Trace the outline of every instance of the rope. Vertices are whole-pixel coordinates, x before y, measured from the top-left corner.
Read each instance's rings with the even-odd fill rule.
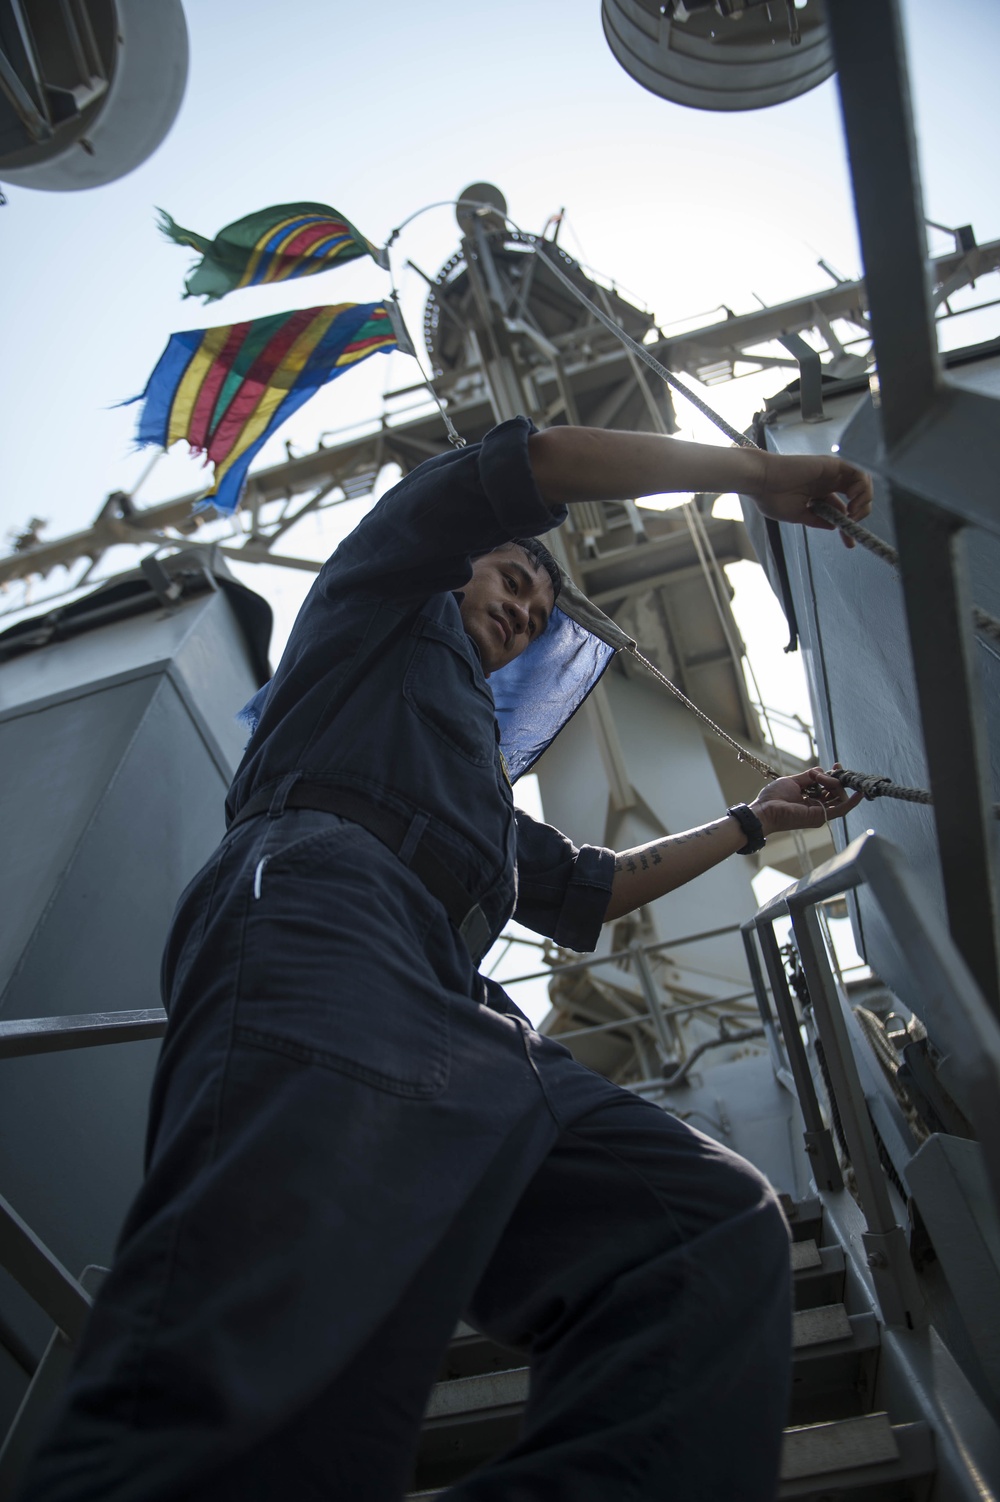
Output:
[[[933,797],[927,790],[910,786],[896,784],[890,778],[841,769],[833,773],[845,787],[861,792],[866,800],[873,800],[883,796],[916,804],[933,805]],[[1000,818],[1000,803],[992,805],[994,816]]]
[[[781,776],[780,772],[761,759],[756,757],[732,737],[699,708],[647,658],[633,644],[627,650],[651,675],[717,736],[729,745],[736,753],[739,760],[751,766],[762,775],[772,780]]]
[[[899,556],[896,550],[883,540],[827,503],[818,500],[811,503],[811,510],[822,519],[839,528],[848,536],[893,568],[899,569]],[[1000,621],[978,607],[972,606],[973,623],[976,629],[1000,643]]]
[[[724,730],[696,705],[634,645],[627,649],[632,657],[639,663],[701,722],[735,751],[739,760],[749,765],[771,781],[785,774],[750,752]],[[860,792],[868,802],[881,797],[923,805],[933,805],[933,798],[928,790],[894,783],[890,778],[841,768],[832,773],[845,788]],[[993,806],[994,817],[1000,818],[1000,803]]]
[[[440,396],[424,368],[412,338],[409,338],[410,353],[415,360],[424,386],[434,400],[445,427],[449,441],[453,447],[461,449],[466,446],[466,440],[457,430]],[[391,297],[395,305],[397,316],[403,324],[398,292],[391,263],[390,247],[398,236],[403,225],[392,232],[384,247],[391,288]],[[420,210],[409,218],[411,220],[426,210]],[[441,205],[430,205],[435,208]]]
[[[582,292],[548,252],[547,242],[535,240],[536,253],[542,255],[548,267],[582,305],[632,353],[671,387],[675,389],[739,447],[757,449],[761,447],[730,424],[683,381],[658,361],[645,346],[637,342],[607,313]],[[700,709],[632,643],[628,648],[630,655],[715,735],[731,747],[740,760],[771,780],[784,774],[750,752]],[[882,797],[924,805],[934,804],[929,791],[895,783],[889,778],[842,769],[834,774],[844,787],[861,792],[867,801]],[[893,567],[899,568],[898,552],[880,538],[827,503],[818,500],[811,503],[812,511]],[[976,629],[1000,642],[1000,621],[973,606],[973,621]],[[452,443],[465,446],[428,377],[423,379],[438,405]],[[445,204],[433,204],[411,215],[391,234],[385,248],[387,252],[405,226],[417,215]],[[494,205],[469,205],[497,213]],[[514,221],[505,216],[515,232],[524,235]],[[1000,804],[995,804],[993,813],[1000,819]]]
[[[665,382],[680,393],[705,416],[718,427],[739,447],[758,448],[753,441],[733,427],[717,413],[684,382],[654,357],[645,346],[632,339],[622,327],[579,289],[546,250],[542,253],[546,264],[555,275],[604,327],[617,337],[622,344],[651,369]]]
[[[684,383],[652,356],[648,349],[634,340],[609,316],[579,290],[562,269],[545,253],[546,263],[556,276],[591,313],[629,350],[681,394],[739,447],[757,448],[761,447],[734,428]],[[869,800],[881,797],[927,805],[933,804],[933,797],[927,790],[896,784],[889,778],[849,771],[839,771],[834,774],[844,787],[859,791]],[[751,754],[684,695],[671,681],[633,646],[630,653],[704,724],[736,751],[738,758],[771,779],[782,775],[767,763]],[[898,553],[891,546],[826,502],[813,501],[810,508],[817,516],[842,530],[855,541],[895,568],[899,566]],[[1000,642],[1000,620],[973,606],[973,622],[976,629]],[[994,815],[1000,819],[1000,804],[994,804]]]

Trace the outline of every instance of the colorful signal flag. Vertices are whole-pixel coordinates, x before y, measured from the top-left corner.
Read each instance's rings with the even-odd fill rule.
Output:
[[[161,209],[160,229],[171,240],[199,251],[202,258],[187,279],[185,296],[202,296],[206,302],[217,300],[236,288],[268,284],[325,271],[369,254],[382,269],[389,269],[386,251],[370,242],[338,211],[324,204],[299,203],[268,207],[224,227],[212,241],[180,227]]]
[[[139,443],[169,446],[182,439],[214,465],[214,487],[207,497],[219,512],[235,511],[251,461],[282,423],[325,384],[376,352],[396,349],[412,354],[413,349],[394,301],[365,304],[345,304],[293,311],[237,324],[173,334],[140,399],[143,403],[138,432]]]

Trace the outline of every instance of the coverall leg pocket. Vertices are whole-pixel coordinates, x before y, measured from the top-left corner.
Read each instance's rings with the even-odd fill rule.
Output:
[[[334,828],[275,851],[259,864],[247,902],[234,1034],[237,1043],[270,1050],[336,1071],[402,1097],[427,1100],[440,1094],[447,1084],[450,1060],[448,999],[421,958],[423,938],[434,914],[431,899],[420,883],[379,841],[357,826],[338,821]]]

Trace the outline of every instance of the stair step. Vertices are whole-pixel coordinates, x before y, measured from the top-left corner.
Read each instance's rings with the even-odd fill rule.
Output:
[[[791,1254],[795,1310],[802,1310],[833,1306],[842,1299],[845,1277],[845,1261],[843,1251],[838,1247],[818,1247],[813,1239],[792,1243]],[[523,1354],[494,1342],[463,1321],[457,1326],[440,1373],[440,1380],[458,1379],[488,1371],[504,1370],[523,1365]]]
[[[465,1453],[473,1464],[513,1439],[528,1391],[529,1371],[521,1355],[485,1341],[468,1326],[461,1326],[447,1358],[448,1377],[434,1385],[427,1408],[422,1453],[443,1460],[449,1454]],[[843,1420],[865,1412],[870,1403],[880,1342],[878,1323],[873,1315],[849,1315],[842,1303],[797,1311],[793,1323],[793,1375],[789,1421],[798,1425],[822,1419]],[[483,1369],[484,1352],[491,1352],[489,1365]]]
[[[850,1338],[852,1329],[847,1310],[841,1302],[834,1304],[798,1310],[793,1315],[793,1350]]]
[[[821,1266],[821,1258],[819,1249],[816,1242],[812,1237],[801,1241],[793,1242],[790,1248],[791,1266],[793,1274],[805,1272]]]
[[[462,1321],[457,1328],[448,1349],[439,1374],[440,1380],[456,1379],[493,1371],[504,1370],[524,1365],[524,1352],[512,1350],[493,1341]]]
[[[842,1304],[797,1311],[793,1316],[793,1361],[789,1422],[797,1425],[814,1423],[821,1419],[843,1420],[865,1413],[871,1405],[881,1340],[878,1319],[872,1314],[848,1315]]]
[[[823,1213],[821,1201],[817,1197],[796,1201],[784,1194],[779,1196],[780,1203],[794,1243],[811,1239],[818,1244],[821,1240]]]
[[[885,1412],[845,1420],[786,1428],[782,1452],[779,1502],[835,1502],[842,1497],[858,1502],[926,1502],[935,1468],[933,1437],[926,1423],[913,1423],[894,1426]],[[407,1502],[427,1502],[443,1494],[442,1488],[409,1492]]]
[[[861,1502],[927,1502],[935,1469],[933,1436],[927,1423],[893,1424],[884,1412],[785,1430],[778,1502],[806,1502],[811,1499],[834,1502],[841,1498]]]
[[[793,1316],[793,1358],[797,1377],[801,1371],[808,1375],[810,1389],[842,1383],[846,1374],[848,1382],[858,1356],[879,1349],[878,1323],[872,1315],[850,1316],[842,1303],[797,1310]],[[506,1352],[506,1367],[473,1372],[436,1383],[424,1419],[430,1424],[488,1412],[500,1417],[513,1405],[523,1404],[527,1395],[529,1369],[515,1352]],[[482,1340],[471,1328],[465,1325],[453,1346]]]
[[[528,1397],[529,1368],[525,1365],[511,1369],[468,1376],[435,1384],[425,1414],[425,1426],[460,1418],[464,1419],[488,1412],[491,1417],[503,1418],[511,1408],[520,1409]]]
[[[841,1247],[818,1247],[813,1240],[792,1243],[793,1298],[796,1310],[834,1304],[842,1300],[846,1281],[846,1259]]]

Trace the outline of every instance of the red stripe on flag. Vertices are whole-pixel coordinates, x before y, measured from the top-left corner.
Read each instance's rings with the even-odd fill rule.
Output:
[[[348,226],[332,221],[326,221],[318,224],[309,225],[299,232],[294,237],[280,252],[281,257],[303,256],[315,242],[335,234],[349,235]]]
[[[194,404],[188,430],[187,439],[192,448],[199,451],[207,448],[209,439],[209,426],[217,398],[224,382],[251,326],[250,322],[243,322],[232,327],[221,352],[205,376]]]
[[[216,464],[226,458],[248,419],[256,408],[273,375],[298,337],[323,310],[314,308],[295,312],[272,338],[250,368],[240,388],[230,403],[211,440],[207,456]]]
[[[319,308],[303,308],[291,315],[260,352],[243,379],[243,384],[225,411],[225,415],[213,434],[209,449],[209,458],[215,464],[227,457],[243,430],[243,426],[267,390],[267,384],[300,334],[323,309]]]
[[[346,355],[353,353],[360,349],[377,346],[392,340],[394,336],[390,328],[386,332],[363,340],[352,342],[344,346],[338,359],[342,359]]]

